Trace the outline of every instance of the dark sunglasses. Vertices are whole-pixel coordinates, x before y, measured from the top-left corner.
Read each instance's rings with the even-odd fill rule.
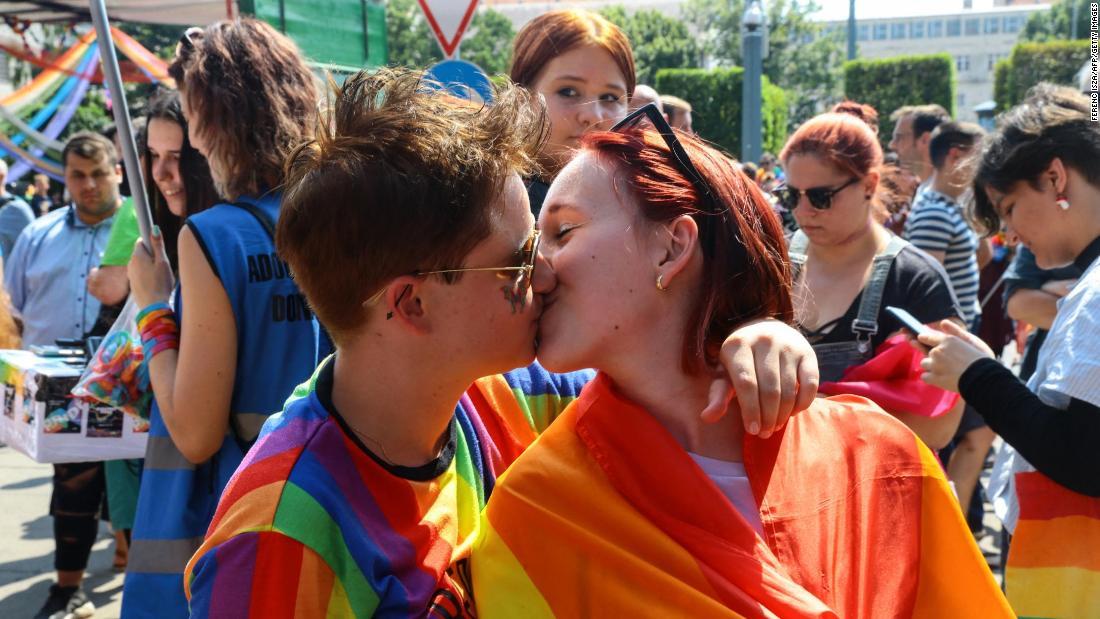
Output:
[[[853,177],[846,183],[836,188],[818,187],[801,190],[785,185],[776,188],[773,193],[779,200],[780,204],[789,211],[793,211],[799,203],[803,194],[805,194],[811,206],[818,210],[828,210],[832,205],[832,199],[836,194],[859,181],[858,177]]]

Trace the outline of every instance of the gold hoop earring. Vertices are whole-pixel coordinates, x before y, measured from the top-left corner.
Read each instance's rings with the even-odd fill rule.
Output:
[[[663,274],[658,274],[656,282],[656,286],[658,290],[663,291],[667,291],[668,289],[663,283]]]

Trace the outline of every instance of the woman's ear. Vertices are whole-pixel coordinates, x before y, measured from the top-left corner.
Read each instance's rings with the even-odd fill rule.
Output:
[[[1060,158],[1054,156],[1043,175],[1045,183],[1049,183],[1056,195],[1064,195],[1066,191],[1066,187],[1068,183],[1068,175],[1066,167]]]
[[[699,230],[698,223],[691,216],[684,214],[661,226],[668,233],[659,235],[663,240],[663,251],[660,255],[657,265],[657,275],[661,276],[663,288],[669,288],[675,279],[689,264],[699,245]]]
[[[861,184],[861,188],[868,199],[873,198],[877,190],[880,179],[880,173],[877,171],[870,171],[864,178]]]

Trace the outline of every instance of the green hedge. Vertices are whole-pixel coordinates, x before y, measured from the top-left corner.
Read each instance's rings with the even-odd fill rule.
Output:
[[[1009,86],[1011,78],[1012,65],[1009,59],[1002,59],[997,62],[994,69],[994,101],[996,105],[995,112],[998,113],[1007,109],[1013,105],[1011,90]]]
[[[1075,78],[1080,69],[1090,57],[1090,42],[1085,40],[1057,41],[1045,43],[1022,43],[1015,46],[1003,69],[998,65],[998,72],[1004,71],[1003,78],[999,73],[995,76],[994,97],[997,104],[997,111],[1001,112],[1021,102],[1026,95],[1028,89],[1042,81],[1076,86]]]
[[[884,144],[890,142],[895,122],[889,119],[892,112],[905,105],[940,104],[954,116],[956,95],[955,68],[953,60],[948,53],[916,56],[902,56],[884,59],[847,61],[844,65],[844,92],[847,99],[873,106],[879,112],[879,137]]]
[[[662,69],[657,72],[654,86],[660,93],[678,96],[686,100],[693,106],[693,128],[701,136],[739,159],[741,152],[741,121],[742,81],[743,69],[739,67],[712,69]],[[787,138],[788,108],[784,91],[763,77],[763,148],[765,152],[778,153]]]

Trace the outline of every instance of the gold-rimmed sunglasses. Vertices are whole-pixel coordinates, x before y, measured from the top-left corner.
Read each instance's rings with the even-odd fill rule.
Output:
[[[508,273],[514,273],[513,291],[516,296],[524,296],[531,285],[537,261],[538,250],[542,231],[535,229],[519,251],[523,262],[520,266],[489,267],[475,267],[422,271],[415,271],[413,275],[421,276],[426,275],[471,272],[497,272],[502,278]]]

